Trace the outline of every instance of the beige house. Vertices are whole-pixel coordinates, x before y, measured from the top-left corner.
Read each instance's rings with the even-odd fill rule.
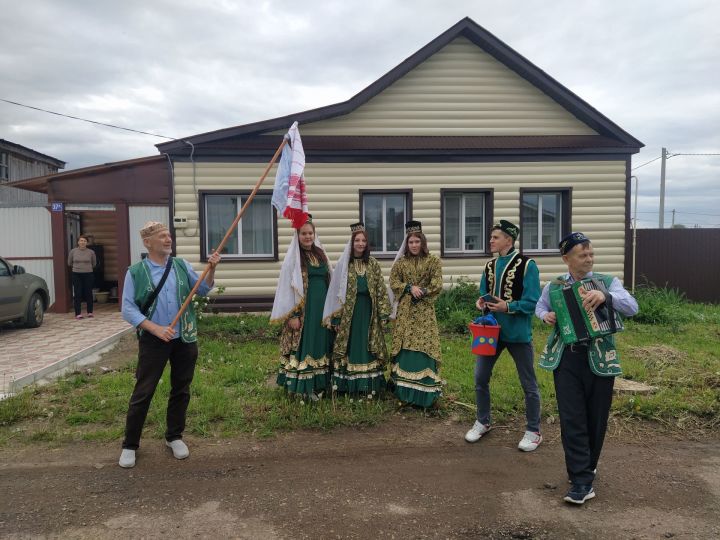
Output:
[[[211,249],[217,245],[293,121],[299,121],[307,162],[305,173],[310,207],[320,237],[332,259],[337,259],[349,237],[348,225],[361,219],[369,229],[371,243],[388,276],[390,264],[403,237],[403,224],[411,218],[422,221],[431,251],[441,256],[446,286],[464,275],[476,281],[485,262],[491,257],[487,241],[492,224],[501,217],[521,224],[520,249],[537,261],[544,282],[564,270],[556,249],[559,239],[572,230],[580,230],[592,237],[596,252],[596,270],[623,277],[628,261],[630,162],[643,144],[467,17],[346,102],[261,122],[216,131],[157,146],[172,158],[174,169],[174,199],[170,210],[176,221],[177,254],[201,267]],[[229,244],[216,278],[227,289],[218,302],[238,310],[265,309],[271,304],[282,258],[293,232],[285,219],[277,217],[270,204],[275,171],[274,167]]]

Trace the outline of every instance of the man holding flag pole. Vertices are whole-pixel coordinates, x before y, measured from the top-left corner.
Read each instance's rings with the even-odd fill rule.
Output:
[[[171,365],[171,388],[167,411],[166,445],[171,449],[175,458],[184,459],[189,456],[188,446],[182,441],[190,395],[190,387],[198,354],[197,341],[197,319],[191,303],[196,293],[206,295],[213,288],[215,270],[223,249],[274,163],[291,138],[289,133],[284,138],[253,190],[215,251],[208,259],[208,265],[199,278],[188,262],[171,256],[173,239],[166,225],[156,222],[149,222],[139,232],[149,254],[148,258],[130,267],[126,273],[122,302],[123,318],[138,329],[139,354],[135,385],[129,405],[119,465],[124,468],[134,468],[141,434],[153,395],[168,359]],[[304,193],[296,185],[291,193],[293,199],[303,200]],[[294,211],[288,213],[295,219],[302,220],[302,215]],[[297,122],[292,127],[297,131]]]

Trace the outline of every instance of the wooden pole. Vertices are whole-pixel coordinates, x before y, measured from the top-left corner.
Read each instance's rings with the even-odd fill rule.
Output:
[[[222,251],[222,250],[237,226],[245,211],[253,199],[267,175],[288,141],[288,139],[284,138],[270,161],[247,199],[231,225],[228,229],[224,237],[216,249],[215,253]],[[169,327],[172,328],[177,324],[180,318],[188,306],[200,285],[209,272],[212,265],[208,264],[192,289]]]

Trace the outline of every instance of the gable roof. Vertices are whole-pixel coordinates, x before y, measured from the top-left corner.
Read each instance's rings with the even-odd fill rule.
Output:
[[[167,157],[160,155],[156,155],[139,158],[90,166],[47,175],[10,182],[9,186],[31,191],[47,193],[49,182],[69,180],[84,177],[90,177],[94,175],[110,173],[119,169],[124,169],[162,162],[166,161]]]
[[[63,169],[67,163],[56,158],[39,152],[30,148],[0,138],[0,149],[11,151],[26,158],[46,163],[59,169]]]
[[[465,37],[547,95],[602,136],[617,141],[619,146],[637,150],[644,145],[578,96],[529,61],[467,16],[377,80],[347,101],[306,111],[262,121],[205,133],[156,145],[160,151],[166,153],[185,152],[189,146],[215,142],[224,139],[255,135],[277,130],[285,130],[294,120],[301,124],[324,120],[348,114],[367,102],[458,37]]]

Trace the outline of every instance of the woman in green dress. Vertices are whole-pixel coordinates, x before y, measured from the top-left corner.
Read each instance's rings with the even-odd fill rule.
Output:
[[[385,389],[384,369],[387,358],[384,327],[389,320],[390,308],[385,284],[380,266],[376,259],[370,256],[370,248],[363,223],[351,224],[351,238],[336,265],[324,308],[323,321],[337,330],[332,357],[334,369],[332,380],[334,390],[351,394],[377,394]]]
[[[322,314],[331,273],[329,262],[324,250],[316,237],[314,225],[310,219],[299,229],[291,242],[283,264],[270,320],[283,322],[280,340],[280,362],[277,384],[292,394],[297,394],[315,400],[329,387],[330,369],[329,362],[332,344],[332,333],[322,325]]]
[[[409,221],[406,225],[406,236],[391,271],[390,283],[396,314],[392,339],[392,364],[391,377],[396,397],[401,401],[425,408],[432,406],[441,394],[441,379],[439,375],[440,355],[439,333],[435,313],[435,302],[442,289],[442,270],[440,260],[428,251],[426,238],[422,232],[421,222]]]

